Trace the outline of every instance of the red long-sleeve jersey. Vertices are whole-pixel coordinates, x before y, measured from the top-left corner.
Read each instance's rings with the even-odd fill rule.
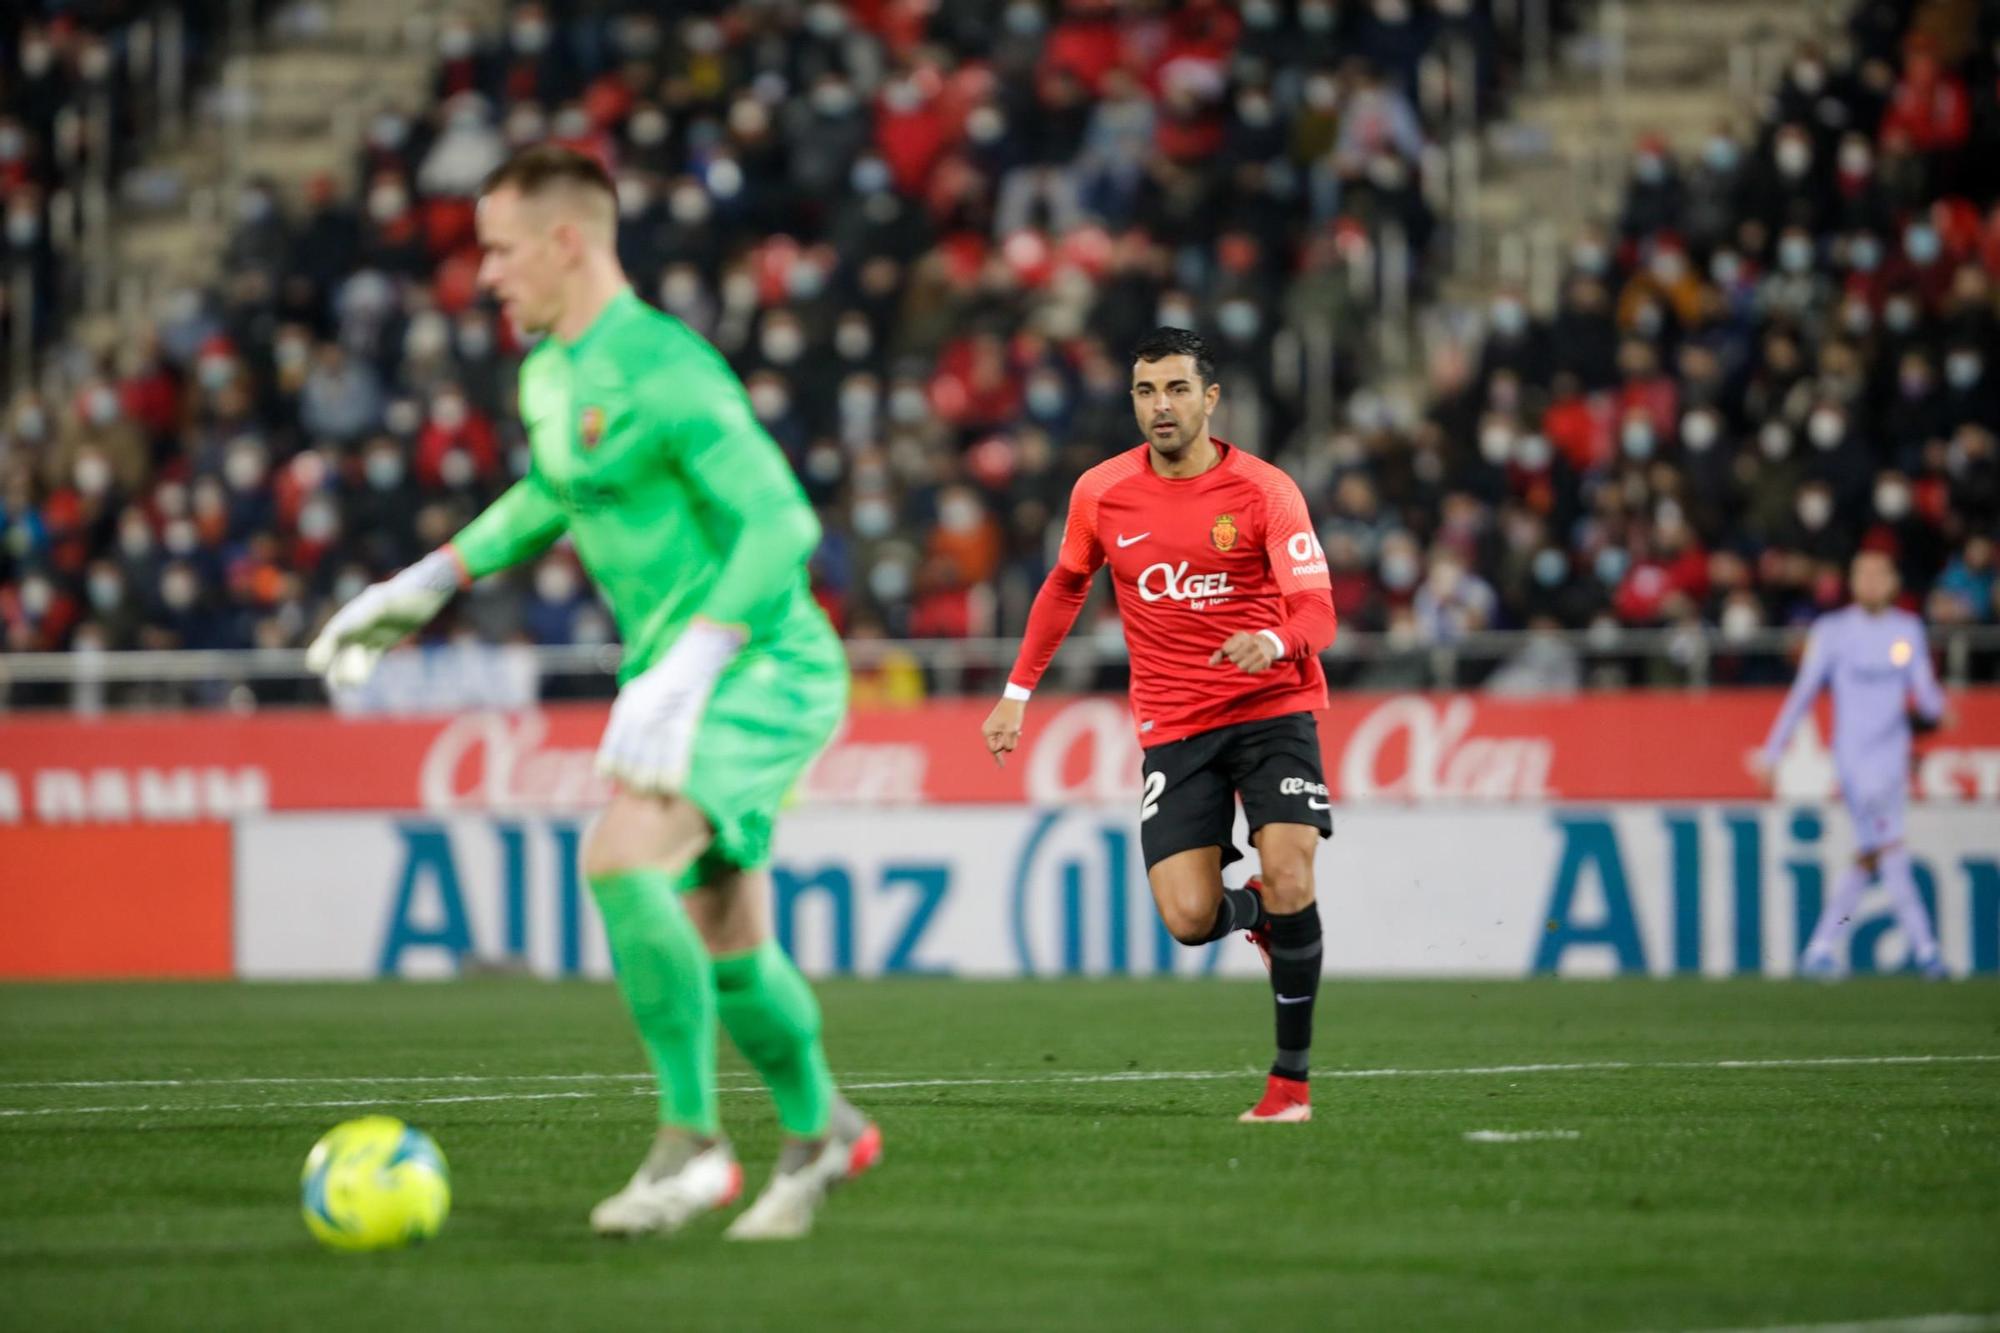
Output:
[[[1161,477],[1152,469],[1145,443],[1115,456],[1084,474],[1073,490],[1060,557],[1035,599],[1009,684],[1032,691],[1075,620],[1097,567],[1108,564],[1131,658],[1131,708],[1142,746],[1148,747],[1233,724],[1325,707],[1327,683],[1317,655],[1335,639],[1336,623],[1326,561],[1298,486],[1281,470],[1218,439],[1221,461],[1207,472],[1184,480]],[[1268,633],[1282,648],[1280,660],[1264,673],[1248,674],[1226,660],[1213,666],[1208,659],[1232,633]]]

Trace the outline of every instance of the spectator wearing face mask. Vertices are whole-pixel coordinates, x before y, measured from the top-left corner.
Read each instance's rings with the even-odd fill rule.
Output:
[[[1948,550],[1943,532],[1916,509],[1915,493],[1908,478],[1899,471],[1884,471],[1874,479],[1867,516],[1861,527],[1860,542],[1862,549],[1882,550],[1894,560],[1907,587],[1929,587],[1942,572]]]
[[[130,498],[144,494],[151,474],[151,451],[138,424],[128,416],[116,387],[110,381],[99,379],[87,385],[77,397],[61,428],[55,447],[44,456],[43,481],[52,490],[73,489],[89,497],[104,497],[114,493]]]
[[[1443,547],[1433,552],[1426,577],[1413,595],[1412,606],[1421,640],[1430,644],[1448,644],[1494,626],[1499,602],[1490,583],[1467,567],[1461,555]]]
[[[385,405],[382,388],[373,366],[350,356],[342,345],[333,343],[322,346],[299,394],[299,423],[308,435],[344,444],[353,442],[381,425]]]
[[[1767,220],[1774,227],[1799,226],[1812,236],[1824,226],[1833,211],[1832,175],[1823,150],[1816,145],[1814,134],[1806,123],[1794,120],[1782,123],[1772,132],[1765,148],[1748,169],[1739,215]]]
[[[413,474],[420,487],[465,491],[498,478],[501,460],[492,423],[473,408],[456,384],[441,385],[431,396],[428,415],[417,437]]]
[[[1641,242],[1662,232],[1678,232],[1684,225],[1685,191],[1678,165],[1670,155],[1666,141],[1657,134],[1640,138],[1632,159],[1619,221],[1619,231],[1628,242]]]

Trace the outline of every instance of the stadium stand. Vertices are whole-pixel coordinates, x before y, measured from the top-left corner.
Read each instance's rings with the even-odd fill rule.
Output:
[[[1482,116],[1500,114],[1519,70],[1517,43],[1478,0],[1052,6],[773,4],[665,21],[617,6],[516,4],[497,32],[463,19],[442,25],[429,106],[373,110],[348,192],[327,177],[295,200],[256,180],[234,201],[223,285],[175,308],[80,375],[52,371],[9,403],[0,442],[0,620],[7,649],[298,646],[336,601],[437,542],[506,483],[524,457],[509,398],[516,339],[475,298],[470,194],[510,146],[551,137],[601,153],[617,167],[626,261],[645,295],[711,336],[745,375],[756,412],[791,456],[828,527],[815,571],[822,600],[852,638],[1016,633],[1077,472],[1131,437],[1122,348],[1155,322],[1201,327],[1222,351],[1228,435],[1292,469],[1322,520],[1344,622],[1423,647],[1491,626],[1793,625],[1839,597],[1838,565],[1861,543],[1893,548],[1915,600],[1946,624],[1994,619],[1996,171],[1996,32],[1974,5],[1873,3],[1855,8],[1847,59],[1803,48],[1749,136],[1719,132],[1688,162],[1651,137],[1638,143],[1619,215],[1577,240],[1554,312],[1504,290],[1486,306],[1484,344],[1462,373],[1434,370],[1420,415],[1390,409],[1369,329],[1391,240],[1414,256],[1416,297],[1445,299],[1429,268],[1439,246],[1427,54],[1468,51]],[[467,600],[450,632],[554,644],[599,642],[611,631],[565,553]],[[1563,683],[1573,664],[1510,662],[1497,683]],[[1316,427],[1306,400],[1324,368],[1342,410]],[[1308,325],[1326,318],[1336,342],[1325,362],[1307,360]],[[31,81],[8,81],[9,115],[35,104]],[[1394,661],[1349,677],[1393,684]]]

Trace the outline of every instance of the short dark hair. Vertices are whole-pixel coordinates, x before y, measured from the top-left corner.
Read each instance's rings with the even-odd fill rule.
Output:
[[[525,196],[536,196],[551,188],[568,187],[599,193],[616,208],[616,187],[604,165],[590,155],[557,144],[538,144],[521,149],[489,173],[481,188],[482,195],[510,186]]]
[[[1216,367],[1209,346],[1201,336],[1191,330],[1164,326],[1155,329],[1139,341],[1133,352],[1134,362],[1155,362],[1170,356],[1185,355],[1194,359],[1198,376],[1204,387],[1215,382]]]

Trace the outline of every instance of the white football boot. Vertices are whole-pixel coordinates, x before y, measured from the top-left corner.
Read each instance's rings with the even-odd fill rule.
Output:
[[[724,1233],[731,1240],[780,1240],[801,1238],[810,1232],[817,1211],[829,1190],[864,1173],[880,1160],[883,1140],[879,1128],[842,1098],[836,1104],[828,1135],[817,1143],[787,1142],[771,1179],[750,1208],[740,1215]]]
[[[590,1225],[599,1236],[633,1236],[645,1234],[673,1234],[704,1213],[728,1207],[742,1192],[742,1172],[726,1139],[705,1144],[678,1130],[662,1129],[647,1157],[625,1187],[593,1208]]]

